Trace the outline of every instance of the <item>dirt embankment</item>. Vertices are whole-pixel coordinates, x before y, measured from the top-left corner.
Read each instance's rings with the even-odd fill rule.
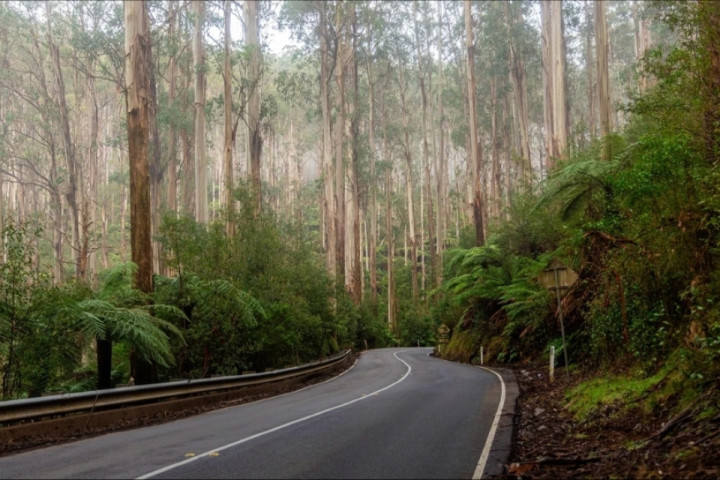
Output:
[[[718,391],[708,392],[692,405],[677,413],[658,406],[651,415],[643,414],[640,409],[627,404],[602,408],[582,422],[575,420],[567,408],[566,391],[585,379],[574,377],[566,378],[562,371],[556,371],[555,382],[550,384],[546,367],[535,365],[513,368],[520,387],[520,393],[514,443],[506,473],[496,478],[511,479],[643,478],[681,479],[686,478],[720,478],[720,414],[709,415],[708,404],[718,403]]]

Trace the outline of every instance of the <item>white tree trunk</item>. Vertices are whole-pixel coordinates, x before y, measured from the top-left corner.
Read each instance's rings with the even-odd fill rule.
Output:
[[[605,0],[595,0],[594,4],[595,20],[595,28],[597,59],[598,90],[600,122],[600,133],[603,137],[608,135],[612,130],[611,103],[609,81],[609,46],[606,16],[606,4]]]
[[[194,138],[195,148],[195,217],[197,222],[205,224],[208,220],[207,177],[205,126],[206,79],[205,70],[206,66],[205,49],[203,39],[205,12],[205,2],[201,0],[193,0],[195,19],[195,26],[193,48],[193,61],[195,68],[195,98],[194,102],[195,122]]]

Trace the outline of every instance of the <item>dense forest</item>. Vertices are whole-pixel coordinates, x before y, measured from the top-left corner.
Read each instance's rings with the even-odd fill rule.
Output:
[[[712,2],[586,1],[186,1],[9,1],[0,3],[0,370],[3,399],[170,380],[257,371],[307,362],[347,348],[436,345],[441,324],[452,330],[442,355],[467,362],[497,364],[547,358],[551,346],[576,369],[637,368],[653,376],[669,362],[699,390],[717,381],[720,352],[720,279],[717,266],[720,235],[720,10]],[[578,279],[559,296],[538,279],[557,264],[574,270]]]

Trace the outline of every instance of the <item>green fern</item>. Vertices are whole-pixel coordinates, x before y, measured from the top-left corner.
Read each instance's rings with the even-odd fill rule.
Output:
[[[589,206],[601,207],[614,196],[612,179],[622,168],[627,168],[631,157],[636,145],[626,146],[620,137],[613,136],[602,140],[606,143],[598,144],[581,158],[572,161],[565,166],[556,171],[546,179],[541,195],[533,210],[555,206],[562,219],[567,220],[574,216],[584,214]],[[604,159],[601,148],[606,148],[615,153],[610,159]]]

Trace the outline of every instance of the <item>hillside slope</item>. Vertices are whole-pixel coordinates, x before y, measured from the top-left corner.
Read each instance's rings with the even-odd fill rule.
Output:
[[[717,391],[713,388],[691,398],[683,399],[681,391],[674,390],[681,384],[672,385],[675,369],[655,382],[646,383],[644,389],[633,391],[631,381],[624,382],[625,388],[618,388],[622,383],[618,376],[612,382],[607,378],[602,382],[596,377],[572,372],[567,378],[561,370],[556,372],[555,382],[550,383],[546,365],[533,364],[513,367],[521,389],[513,450],[505,473],[498,478],[511,479],[616,478],[720,478],[720,414]],[[603,399],[595,396],[599,391],[604,392],[604,399],[615,397],[615,401],[606,404]],[[592,409],[583,410],[592,398],[598,401]],[[602,383],[602,389],[592,391]]]

